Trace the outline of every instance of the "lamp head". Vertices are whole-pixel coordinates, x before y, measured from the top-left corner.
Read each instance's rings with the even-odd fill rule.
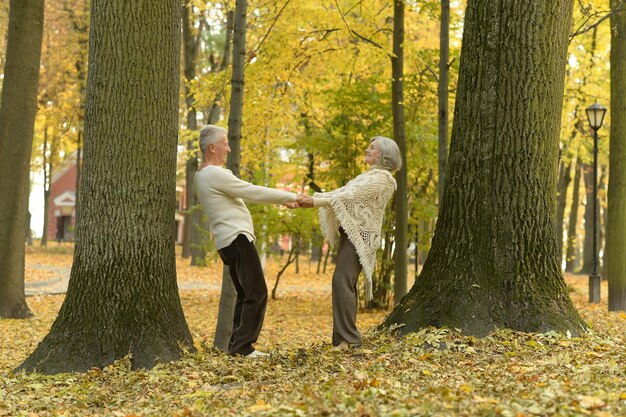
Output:
[[[604,117],[606,113],[607,108],[601,105],[596,102],[587,108],[586,111],[589,123],[592,129],[596,132],[602,126]]]

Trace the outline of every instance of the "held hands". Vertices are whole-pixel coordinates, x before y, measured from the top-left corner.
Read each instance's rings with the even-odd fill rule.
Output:
[[[305,194],[298,194],[297,197],[296,202],[292,202],[283,204],[285,206],[289,208],[289,209],[302,208],[310,208],[314,207],[314,203],[313,198]]]
[[[314,202],[313,197],[311,197],[305,194],[298,194],[296,202],[299,208],[310,208],[314,207]]]

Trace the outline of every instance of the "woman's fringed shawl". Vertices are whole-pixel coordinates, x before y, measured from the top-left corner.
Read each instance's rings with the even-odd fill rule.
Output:
[[[372,168],[348,182],[344,187],[325,193],[316,193],[314,197],[330,201],[328,206],[319,207],[319,216],[322,232],[325,238],[334,246],[337,242],[337,234],[340,227],[344,230],[347,236],[355,248],[362,266],[365,279],[365,294],[368,301],[373,298],[372,289],[372,277],[376,261],[376,252],[381,243],[381,233],[385,207],[398,186],[390,171]]]

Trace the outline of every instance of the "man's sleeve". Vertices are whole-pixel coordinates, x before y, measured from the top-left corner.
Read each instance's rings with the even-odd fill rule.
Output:
[[[232,197],[240,198],[246,201],[258,203],[278,204],[292,202],[296,201],[296,194],[281,190],[251,184],[238,178],[230,172],[223,170],[223,172],[219,172],[215,178],[214,184],[214,188]]]

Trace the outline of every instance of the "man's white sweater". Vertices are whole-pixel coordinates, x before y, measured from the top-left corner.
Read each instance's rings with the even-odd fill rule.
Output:
[[[296,201],[296,194],[290,192],[254,185],[237,178],[231,171],[216,165],[209,165],[195,173],[194,184],[195,192],[208,218],[210,230],[214,237],[215,245],[218,250],[230,245],[239,234],[245,234],[251,242],[255,240],[254,230],[251,216],[243,200],[256,203],[278,204]]]

